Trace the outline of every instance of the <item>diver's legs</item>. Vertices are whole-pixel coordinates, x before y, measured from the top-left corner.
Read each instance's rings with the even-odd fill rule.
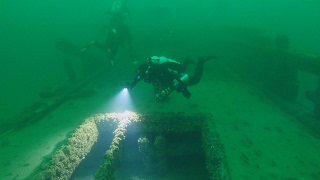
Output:
[[[190,86],[192,86],[198,84],[200,82],[203,72],[203,66],[206,61],[213,59],[218,58],[218,56],[202,56],[198,57],[198,62],[196,67],[194,73],[193,77],[190,77],[190,80],[189,80],[187,85]]]
[[[203,63],[200,64],[199,62],[196,68],[195,67],[194,75],[190,77],[190,80],[189,80],[187,85],[190,86],[192,86],[198,84],[202,76],[203,72]]]
[[[198,64],[196,63],[195,62],[191,60],[192,59],[188,57],[188,59],[187,57],[183,63],[182,62],[183,70],[181,71],[185,72],[189,64]]]

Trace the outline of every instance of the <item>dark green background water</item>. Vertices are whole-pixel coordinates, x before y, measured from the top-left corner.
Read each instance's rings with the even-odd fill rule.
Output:
[[[316,0],[195,0],[184,1],[179,0],[126,0],[125,2],[130,10],[130,22],[134,35],[134,45],[137,51],[138,59],[153,55],[165,55],[174,58],[181,58],[216,52],[222,55],[235,54],[232,58],[236,57],[232,44],[229,44],[228,33],[223,33],[227,29],[235,27],[264,30],[268,35],[273,36],[284,33],[288,34],[291,39],[291,47],[307,52],[316,53],[320,51],[320,1]],[[94,39],[104,39],[101,30],[102,25],[107,23],[108,13],[112,1],[93,0],[48,0],[44,1],[36,0],[1,0],[0,5],[0,101],[1,122],[16,113],[22,108],[40,99],[38,93],[47,86],[58,85],[67,81],[63,64],[63,60],[70,57],[56,50],[54,43],[64,37],[79,46],[84,45]],[[105,53],[101,52],[101,57],[104,57]]]

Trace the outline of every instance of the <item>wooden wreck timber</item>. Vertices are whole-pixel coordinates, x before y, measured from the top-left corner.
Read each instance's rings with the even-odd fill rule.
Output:
[[[138,153],[133,160],[140,159],[147,171],[146,166],[149,166],[149,170],[154,174],[161,177],[165,176],[168,171],[168,158],[175,157],[187,157],[191,154],[197,154],[201,151],[205,159],[204,166],[210,179],[229,179],[229,171],[224,152],[224,148],[214,127],[213,117],[209,114],[159,113],[153,113],[137,114],[127,111],[124,113],[118,113],[100,114],[94,115],[89,118],[80,126],[75,131],[68,139],[64,145],[51,155],[48,161],[43,163],[39,169],[28,179],[69,179],[75,169],[90,150],[93,145],[97,140],[98,132],[97,124],[102,121],[118,124],[116,130],[113,132],[114,136],[111,144],[104,156],[104,160],[100,167],[95,174],[95,179],[102,180],[107,180],[116,179],[117,165],[129,161],[123,153],[126,147],[123,142],[133,134],[141,134],[134,140],[138,144],[136,148],[147,147],[143,149],[136,150]],[[182,136],[190,134],[198,134],[195,138],[189,138],[188,141],[177,142],[170,139],[180,135]],[[174,148],[181,146],[186,142],[195,145],[196,147],[179,151],[178,155]],[[145,161],[141,160],[141,156],[147,155],[149,150],[152,161]],[[142,134],[147,134],[143,141],[141,141]],[[170,141],[175,143],[170,145]]]

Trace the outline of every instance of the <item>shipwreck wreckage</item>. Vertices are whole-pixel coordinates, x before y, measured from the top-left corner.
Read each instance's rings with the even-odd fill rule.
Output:
[[[196,177],[199,179],[231,179],[228,165],[224,153],[224,147],[219,139],[219,135],[215,130],[215,126],[213,116],[209,113],[202,113],[194,114],[170,112],[164,113],[157,112],[143,113],[142,114],[127,111],[123,113],[117,113],[95,114],[88,118],[79,126],[74,131],[66,140],[63,144],[48,156],[28,179],[72,179],[86,175],[98,180],[103,179],[143,179],[146,177],[153,179],[160,179],[168,174],[173,173],[179,174],[179,177]],[[7,124],[0,133],[0,138],[7,136],[11,132],[24,127],[29,124],[39,121],[64,103],[72,99],[87,96],[92,96],[94,92],[86,88],[106,71],[102,68],[86,80],[75,86],[64,91],[52,101],[41,101],[37,102],[16,117],[20,123]],[[300,120],[305,112],[300,106],[289,105],[282,102],[278,102],[282,108]],[[91,58],[91,55],[73,54],[79,48],[75,47],[67,50],[67,52],[83,58]],[[312,124],[305,123],[305,125],[317,131]]]

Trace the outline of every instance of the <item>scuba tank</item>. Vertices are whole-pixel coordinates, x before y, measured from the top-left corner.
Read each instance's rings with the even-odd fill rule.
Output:
[[[163,90],[159,93],[156,96],[156,100],[157,102],[161,101],[167,97],[172,91],[177,90],[178,94],[180,91],[184,96],[186,99],[190,98],[191,94],[188,90],[186,84],[185,84],[189,79],[189,78],[188,74],[183,74],[185,75],[181,76],[179,80],[175,79],[173,81],[173,86],[167,88]]]

